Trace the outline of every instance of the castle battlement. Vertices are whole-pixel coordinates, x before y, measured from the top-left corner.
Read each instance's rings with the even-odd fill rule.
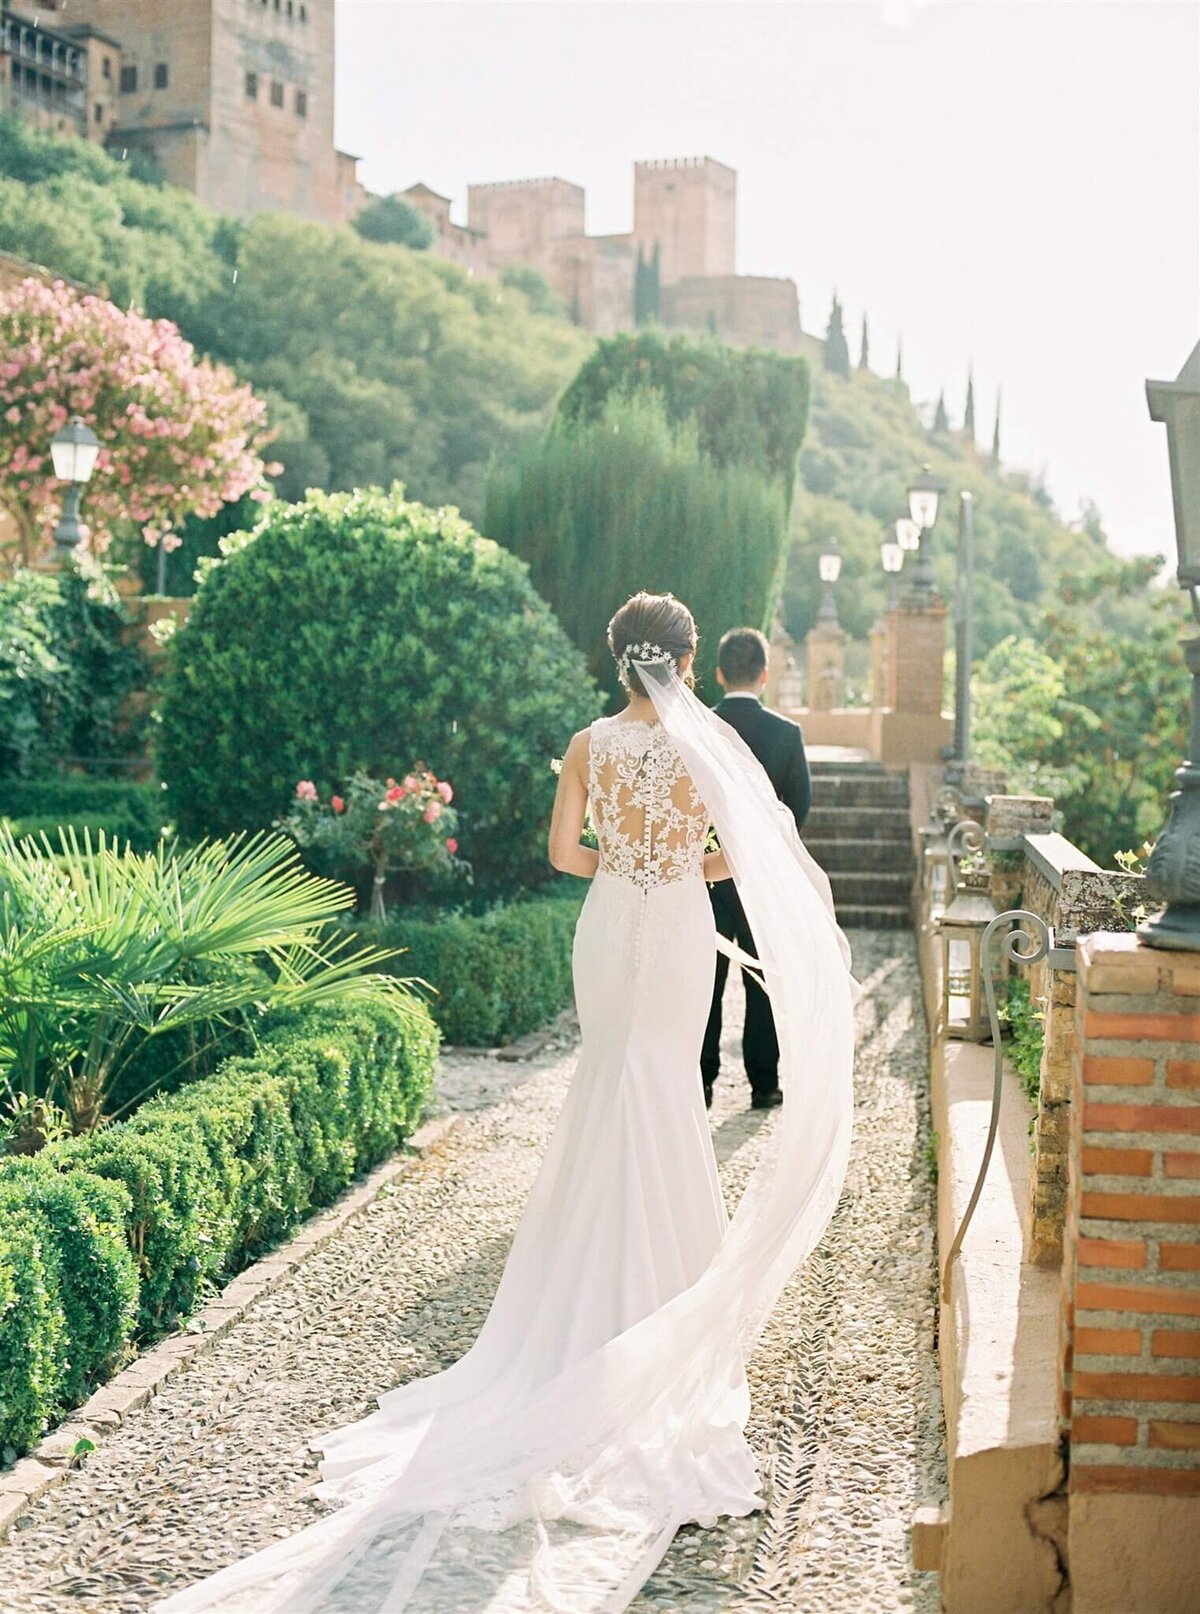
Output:
[[[502,191],[546,189],[553,187],[566,187],[573,191],[583,192],[583,187],[558,176],[546,176],[533,178],[504,180],[474,183],[468,188],[472,191]]]
[[[736,179],[736,171],[715,159],[708,156],[694,156],[692,157],[663,158],[634,161],[635,172],[640,171],[657,172],[690,169],[694,170],[707,168],[718,169]]]

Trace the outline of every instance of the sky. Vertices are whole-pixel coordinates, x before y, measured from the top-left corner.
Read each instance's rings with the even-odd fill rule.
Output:
[[[1041,474],[1068,520],[1093,500],[1117,551],[1175,555],[1165,431],[1147,417],[1144,379],[1174,379],[1200,335],[1200,0],[578,0],[337,0],[337,141],[360,156],[363,182],[379,193],[422,181],[453,198],[464,222],[468,182],[557,174],[586,187],[589,232],[622,232],[632,225],[632,163],[648,157],[710,155],[738,170],[738,272],[795,278],[804,328],[823,334],[836,289],[856,357],[860,319],[868,315],[872,368],[890,375],[902,336],[905,376],[918,403],[945,391],[952,424],[960,424],[969,366],[975,374],[978,434],[989,442],[997,389],[1002,389],[1002,458]]]

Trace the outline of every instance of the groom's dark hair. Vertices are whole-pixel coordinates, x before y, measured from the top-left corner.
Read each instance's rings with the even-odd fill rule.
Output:
[[[769,648],[767,638],[758,630],[751,627],[738,627],[729,630],[719,642],[717,663],[727,685],[737,688],[753,685],[767,667]]]

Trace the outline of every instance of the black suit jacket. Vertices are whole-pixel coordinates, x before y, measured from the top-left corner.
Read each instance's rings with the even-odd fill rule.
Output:
[[[767,708],[759,701],[740,697],[722,699],[714,709],[716,714],[736,730],[763,766],[778,797],[792,812],[798,829],[802,829],[811,808],[811,778],[800,725]],[[740,912],[740,904],[733,881],[719,881],[711,887],[714,903]]]

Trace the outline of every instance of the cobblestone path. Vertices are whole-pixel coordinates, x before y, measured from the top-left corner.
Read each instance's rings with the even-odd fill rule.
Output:
[[[25,1514],[0,1552],[2,1614],[137,1614],[177,1587],[304,1525],[322,1510],[308,1493],[316,1475],[307,1437],[365,1414],[383,1389],[456,1360],[477,1332],[571,1067],[572,1052],[562,1038],[524,1066],[453,1053],[447,1060],[444,1102],[468,1112],[443,1142],[275,1290]],[[926,1047],[911,937],[900,931],[854,933],[856,972],[868,988],[860,1006],[856,1140],[845,1194],[824,1241],[781,1299],[749,1368],[755,1408],[750,1434],[768,1475],[768,1507],[751,1519],[683,1531],[635,1605],[637,1611],[779,1610],[845,1614],[937,1609],[936,1580],[909,1567],[907,1527],[914,1502],[943,1492],[942,1433],[933,1338],[935,1289],[925,1094]],[[718,1086],[712,1122],[728,1198],[737,1196],[773,1117],[746,1109],[748,1091],[736,1064],[737,1012],[728,1016],[729,1070]],[[742,994],[731,982],[730,1009]]]

